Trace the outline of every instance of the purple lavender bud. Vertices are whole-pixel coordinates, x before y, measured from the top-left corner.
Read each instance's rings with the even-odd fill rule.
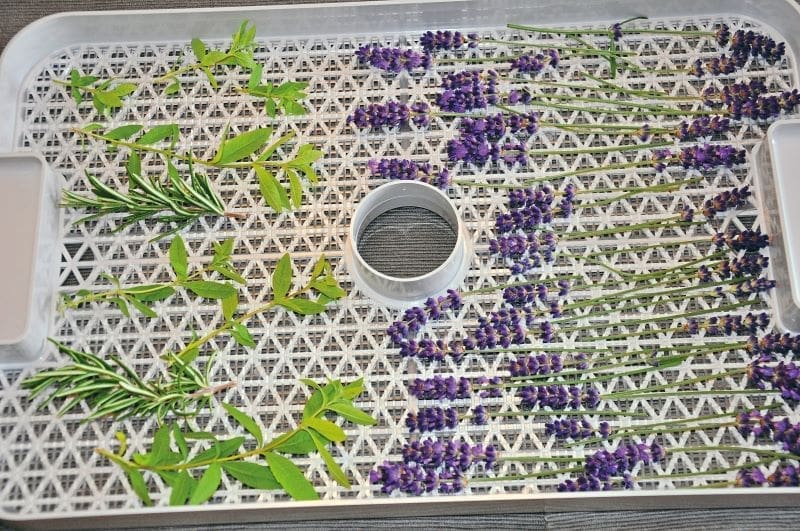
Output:
[[[444,111],[462,113],[476,109],[485,109],[488,105],[497,103],[497,73],[490,69],[484,74],[478,71],[466,71],[445,76],[441,86],[443,90],[436,98],[436,104]]]
[[[421,128],[429,123],[428,105],[424,103],[416,103],[410,107],[406,104],[394,101],[390,101],[385,104],[371,103],[366,108],[358,107],[352,115],[347,117],[347,122],[352,124],[361,129],[380,129],[384,127],[393,128],[409,125],[409,119]]]
[[[717,116],[710,117],[706,116],[702,116],[690,122],[681,122],[675,132],[676,137],[683,141],[705,138],[709,138],[713,136],[728,132],[731,124],[730,119]]]
[[[763,486],[767,481],[762,472],[757,468],[746,468],[738,471],[735,481],[735,485],[738,487],[750,487]]]
[[[418,68],[428,69],[432,63],[429,54],[420,54],[410,49],[405,49],[386,47],[382,47],[376,44],[362,46],[354,53],[361,63],[367,64],[375,68],[395,73],[405,70],[410,72]]]
[[[468,379],[464,377],[458,378],[451,376],[444,378],[438,375],[428,379],[415,378],[408,386],[409,393],[421,400],[436,400],[469,398],[471,395],[471,385]]]
[[[607,439],[610,435],[612,431],[609,423],[604,421],[599,424],[598,432],[599,436],[603,438],[603,439]]]
[[[373,177],[395,180],[415,180],[436,186],[442,189],[447,189],[450,183],[449,174],[445,168],[437,174],[428,163],[418,163],[410,160],[398,159],[388,159],[384,158],[379,160],[373,159],[369,161],[368,166]]]
[[[478,405],[473,408],[472,413],[472,425],[486,425],[488,422],[488,417],[486,408],[482,405]]]
[[[785,465],[780,467],[772,474],[767,477],[767,483],[771,486],[775,487],[779,486],[794,487],[800,485],[800,469],[793,465]]]
[[[715,39],[717,43],[721,48],[727,45],[731,36],[730,29],[726,24],[722,24],[717,30],[715,34]]]
[[[687,205],[685,205],[679,215],[680,222],[692,222],[695,212],[692,208]]]
[[[614,41],[618,41],[622,38],[623,34],[621,23],[614,23],[611,27],[612,38]]]
[[[434,33],[430,31],[423,34],[420,38],[420,44],[425,52],[429,53],[433,53],[437,51],[454,51],[462,49],[466,45],[470,47],[477,46],[478,36],[476,33],[470,33],[465,37],[460,31],[443,31],[439,30]]]
[[[751,230],[737,231],[734,229],[730,229],[725,233],[718,233],[712,237],[712,243],[718,247],[726,246],[735,251],[757,251],[769,245],[769,236],[757,230],[755,231]]]
[[[705,202],[703,208],[703,214],[709,219],[713,217],[718,213],[731,209],[739,208],[744,205],[751,194],[749,190],[749,186],[745,186],[741,188],[734,188],[721,192]]]

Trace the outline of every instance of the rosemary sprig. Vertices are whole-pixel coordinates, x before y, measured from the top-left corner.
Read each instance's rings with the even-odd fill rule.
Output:
[[[346,434],[340,426],[326,419],[326,415],[337,415],[356,424],[368,426],[376,424],[376,420],[352,404],[352,400],[363,392],[363,379],[344,385],[338,380],[329,381],[324,387],[311,380],[301,380],[315,390],[303,408],[302,418],[296,428],[265,442],[264,431],[256,420],[230,404],[222,404],[230,416],[237,421],[253,440],[255,447],[241,452],[248,439],[244,435],[221,440],[211,432],[183,431],[176,425],[164,425],[156,432],[149,452],[134,454],[126,459],[127,446],[124,434],[117,434],[121,444],[118,453],[98,448],[98,453],[120,466],[126,473],[134,491],[147,506],[153,504],[143,472],[156,473],[171,489],[169,505],[201,504],[211,498],[220,486],[223,471],[232,480],[254,489],[282,489],[297,500],[316,500],[319,496],[300,468],[283,454],[302,455],[319,452],[332,478],[345,488],[350,486],[349,480],[328,449],[328,443],[340,443],[346,441]],[[193,455],[188,441],[209,442],[211,446]],[[265,465],[247,459],[262,457]],[[203,470],[197,478],[194,470]]]
[[[233,267],[230,261],[234,243],[232,238],[220,243],[213,242],[214,254],[211,262],[197,267],[195,271],[190,273],[187,248],[182,238],[177,234],[170,243],[169,253],[170,263],[176,279],[172,282],[123,287],[118,278],[108,274],[100,275],[114,285],[114,289],[95,292],[83,289],[73,295],[63,294],[63,308],[72,309],[91,303],[114,303],[126,317],[130,317],[131,306],[146,316],[153,318],[158,316],[148,303],[164,300],[175,294],[177,288],[182,288],[201,298],[220,300],[224,316],[228,319],[233,315],[238,304],[238,293],[230,283],[205,280],[205,276],[214,272],[241,285],[245,285],[245,280]]]
[[[91,411],[81,422],[86,422],[105,417],[110,417],[118,420],[130,417],[155,415],[160,423],[169,412],[179,416],[192,416],[209,401],[212,394],[234,386],[233,382],[210,386],[206,375],[175,357],[167,368],[167,377],[145,382],[135,371],[116,356],[110,356],[110,363],[93,354],[74,350],[61,343],[50,339],[60,352],[69,356],[73,363],[63,367],[41,371],[23,381],[22,387],[31,390],[31,400],[51,388],[55,388],[38,407],[42,408],[55,399],[67,399],[59,410],[58,415],[66,414],[82,401],[86,403]],[[209,361],[207,368],[212,367]]]
[[[167,224],[176,224],[174,228],[155,237],[150,241],[156,241],[176,232],[189,225],[200,217],[208,215],[241,218],[239,214],[227,212],[221,200],[211,186],[207,176],[195,172],[189,160],[189,183],[182,179],[174,165],[167,160],[167,180],[163,181],[152,176],[143,177],[140,157],[133,151],[125,168],[129,181],[127,193],[119,191],[104,183],[98,178],[86,172],[86,176],[91,186],[92,195],[84,195],[67,190],[63,192],[61,206],[71,208],[84,208],[95,212],[80,219],[75,223],[82,223],[97,219],[108,214],[121,213],[127,214],[113,232],[117,232],[140,221],[148,219]]]

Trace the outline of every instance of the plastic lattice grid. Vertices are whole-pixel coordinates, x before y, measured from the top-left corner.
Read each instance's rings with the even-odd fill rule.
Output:
[[[323,252],[335,262],[337,276],[352,289],[349,297],[319,317],[302,318],[280,310],[249,321],[259,346],[248,350],[223,337],[210,343],[204,353],[219,352],[211,370],[213,382],[236,380],[238,385],[220,397],[256,415],[273,435],[293,426],[309,391],[296,383],[299,378],[354,378],[364,374],[367,388],[360,404],[380,420],[370,429],[347,426],[348,442],[332,451],[354,483],[351,490],[340,489],[326,474],[318,456],[299,459],[325,498],[372,498],[378,491],[368,484],[368,470],[385,459],[393,459],[408,436],[402,419],[419,405],[407,395],[405,383],[416,375],[451,374],[473,377],[505,374],[510,354],[471,355],[461,363],[427,367],[402,358],[388,345],[384,330],[399,312],[377,306],[353,288],[340,259],[351,214],[364,194],[379,184],[367,177],[366,162],[372,157],[399,156],[439,164],[446,160],[445,141],[453,135],[453,121],[435,117],[430,128],[364,134],[354,132],[344,120],[357,106],[394,97],[432,103],[442,74],[465,65],[441,66],[424,75],[389,75],[357,65],[352,53],[362,42],[413,43],[418,36],[385,34],[262,41],[257,54],[271,80],[307,80],[310,84],[307,116],[269,121],[254,101],[232,90],[233,78],[221,78],[220,90],[213,90],[203,77],[184,76],[185,95],[170,100],[144,81],[108,125],[179,123],[183,132],[179,148],[210,156],[226,123],[237,133],[269,122],[279,135],[292,130],[300,141],[317,143],[327,155],[320,167],[322,184],[309,194],[300,210],[275,216],[261,202],[254,176],[225,171],[210,174],[230,210],[247,214],[245,221],[203,219],[183,233],[195,261],[208,253],[213,241],[236,237],[235,263],[249,280],[243,304],[250,308],[268,295],[268,278],[278,257],[288,250],[298,265],[297,276],[307,276],[316,257]],[[0,508],[21,515],[139,507],[119,468],[94,453],[96,447],[116,448],[115,430],[125,430],[135,451],[145,449],[155,424],[152,419],[80,424],[85,408],[58,418],[53,404],[39,412],[19,385],[31,370],[0,372]],[[52,79],[64,79],[72,67],[95,75],[147,80],[176,62],[184,44],[154,42],[97,46],[88,44],[55,52],[30,79],[16,115],[16,147],[40,151],[70,190],[85,190],[85,168],[123,187],[125,152],[110,152],[94,141],[82,145],[71,129],[101,120],[87,103],[77,106]],[[162,371],[159,353],[185,345],[192,329],[203,331],[221,324],[216,305],[176,297],[158,305],[159,319],[125,318],[114,308],[90,306],[58,316],[53,335],[77,349],[122,356],[147,378]],[[168,279],[167,242],[147,243],[160,229],[145,222],[113,235],[114,217],[74,227],[79,212],[64,213],[60,281],[63,290],[96,289],[106,284],[100,273],[114,273],[127,285]],[[708,172],[700,185],[676,193],[641,196],[606,209],[583,209],[567,223],[556,222],[558,231],[625,225],[677,212],[687,200],[696,205],[719,190],[750,183],[747,168]],[[481,287],[506,282],[509,270],[486,255],[496,213],[505,207],[505,193],[456,186],[449,192],[469,230],[475,252],[464,287]],[[543,417],[502,417],[485,427],[460,426],[456,432],[472,442],[495,443],[501,454],[584,454],[556,448],[554,439],[544,436]],[[710,38],[631,36],[624,38],[624,47],[639,52],[650,65],[671,70],[717,51]],[[746,395],[603,404],[604,408],[642,411],[654,419],[689,417],[752,405]],[[595,165],[644,157],[630,153],[581,158],[552,156],[524,168],[500,166],[483,168],[457,167],[459,177],[508,181],[573,169],[587,161]],[[639,377],[620,377],[598,385],[605,392],[695,377],[748,361],[745,352],[735,351],[699,357],[676,368]],[[636,232],[590,244],[591,248],[709,235],[721,228],[759,226],[759,213],[750,206],[715,220],[712,227]],[[706,244],[650,251],[639,257],[623,253],[612,264],[627,271],[645,272],[702,255]],[[741,463],[741,458],[712,452],[688,455],[672,453],[656,472],[698,472]],[[458,316],[433,326],[448,338],[464,334],[480,315],[498,307],[499,295],[472,296]],[[653,170],[630,170],[611,174],[600,171],[569,180],[583,189],[647,185],[656,179]],[[683,75],[621,76],[620,83],[697,96],[705,83]],[[617,139],[605,135],[579,136],[547,130],[528,142],[532,148],[614,145]],[[722,428],[661,437],[668,447],[724,443],[747,444],[734,430]],[[560,252],[557,261],[532,275],[579,274],[585,281],[606,282],[608,272]],[[779,64],[767,67],[755,64],[731,78],[761,77],[776,91],[795,85],[790,57]],[[471,485],[466,494],[553,491],[557,478]],[[284,500],[284,495],[247,489],[225,479],[213,503]],[[689,297],[678,303],[653,303],[638,310],[642,315],[675,314],[719,304],[719,299]],[[198,416],[197,427],[226,434],[239,429],[217,408]],[[667,333],[619,343],[633,350],[688,342]],[[579,324],[595,323],[597,328],[581,335],[602,347],[601,335],[637,328],[599,322],[592,314]],[[731,143],[749,148],[762,137],[762,128],[742,124],[729,135]],[[713,30],[719,18],[650,21],[655,26]],[[602,69],[598,60],[565,60],[555,77],[574,79],[578,71]],[[671,488],[717,480],[727,476],[701,475],[682,481],[643,481],[641,488]],[[547,111],[542,118],[565,123],[594,119],[585,113]],[[546,465],[505,462],[495,469],[500,474],[542,470]],[[504,412],[517,408],[512,394],[488,401]],[[751,27],[770,33],[752,20],[725,19],[734,28]],[[720,388],[742,388],[744,377],[716,382]],[[485,29],[485,36],[516,38],[504,29]],[[64,361],[51,350],[42,365],[57,366]],[[579,338],[576,334],[561,337],[560,346],[573,346]],[[668,182],[684,174],[670,170],[657,178]],[[153,172],[162,169],[158,160],[149,156],[145,160]],[[150,479],[152,493],[166,490],[157,478]],[[508,51],[500,45],[484,49],[488,56]],[[617,122],[615,116],[600,116],[599,123]],[[166,504],[167,496],[155,495],[156,503]],[[569,300],[588,296],[579,290]],[[657,325],[670,329],[678,320]]]

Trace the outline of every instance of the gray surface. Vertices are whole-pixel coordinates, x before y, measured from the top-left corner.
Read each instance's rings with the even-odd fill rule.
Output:
[[[759,510],[623,511],[599,513],[585,512],[459,517],[427,517],[404,519],[325,521],[310,521],[290,526],[296,529],[363,529],[372,528],[431,529],[510,529],[531,528],[564,529],[786,529],[798,528],[800,509],[765,509]],[[179,7],[217,7],[243,5],[248,3],[226,0],[219,1],[197,0],[192,2],[167,0],[99,0],[80,2],[65,0],[46,0],[17,2],[0,1],[0,50],[12,36],[30,22],[49,14],[64,11],[84,10],[137,9]],[[272,522],[264,525],[232,526],[217,526],[202,528],[207,530],[286,529],[289,525]],[[306,0],[290,0],[279,2],[268,0],[257,3],[261,5],[283,3],[313,3]]]

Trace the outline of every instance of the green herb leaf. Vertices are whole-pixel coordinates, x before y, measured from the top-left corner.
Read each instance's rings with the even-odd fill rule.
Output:
[[[322,418],[316,417],[312,417],[303,420],[303,423],[328,439],[335,442],[342,442],[346,440],[346,435],[342,428],[331,422]]]
[[[103,136],[108,139],[113,140],[123,140],[127,139],[131,137],[143,129],[143,126],[138,124],[130,124],[128,125],[124,125],[113,129],[105,133]]]
[[[233,317],[237,309],[239,300],[238,293],[234,293],[234,294],[221,300],[221,305],[224,317],[226,321],[230,321]]]
[[[133,490],[146,506],[152,506],[153,503],[150,497],[146,483],[140,471],[129,466],[126,471],[129,481]]]
[[[327,449],[325,443],[313,432],[309,432],[315,444],[318,451],[323,459],[332,478],[341,485],[346,488],[350,488],[351,485],[346,475],[340,466],[335,461],[330,453]]]
[[[188,276],[188,255],[184,240],[182,239],[180,235],[175,235],[170,243],[169,252],[170,263],[178,280],[185,280]]]
[[[148,131],[137,140],[137,144],[144,145],[151,145],[169,138],[177,139],[178,133],[178,126],[175,124],[165,124],[154,127]]]
[[[219,164],[227,164],[241,161],[249,157],[264,146],[272,133],[271,128],[261,128],[248,131],[233,138],[225,141],[221,148],[222,155],[219,160]]]
[[[177,424],[173,424],[171,430],[172,430],[172,434],[181,456],[184,460],[188,455],[188,447],[184,436]]]
[[[323,294],[333,300],[335,300],[346,296],[347,292],[339,286],[335,278],[329,276],[322,279],[316,280],[309,283],[310,287]]]
[[[132,83],[121,83],[114,88],[110,91],[121,98],[126,97],[136,91],[137,85]]]
[[[313,380],[305,378],[301,378],[299,381],[312,388],[317,390],[321,390],[322,388],[318,383]]]
[[[342,401],[332,403],[328,407],[329,409],[337,413],[346,419],[360,425],[366,425],[368,426],[377,424],[377,420],[361,410],[350,404]]]
[[[171,286],[155,284],[157,285],[139,286],[128,288],[124,291],[142,302],[153,302],[167,299],[175,293],[175,290]]]
[[[176,80],[176,81],[167,86],[164,91],[164,95],[169,96],[179,93],[181,88],[180,82]]]
[[[219,441],[206,450],[200,453],[191,460],[189,464],[201,463],[206,461],[230,456],[234,454],[241,446],[246,438],[240,436],[231,439]],[[189,438],[189,434],[186,434],[187,438]]]
[[[251,90],[255,89],[261,82],[263,68],[260,64],[256,64],[252,69],[251,74],[248,80],[248,89]]]
[[[272,283],[273,296],[275,300],[284,299],[288,292],[291,285],[292,277],[292,267],[290,255],[287,253],[280,258],[272,275],[271,285]]]
[[[218,264],[211,267],[210,269],[235,282],[242,285],[246,284],[246,280],[240,275],[235,271],[226,265]]]
[[[300,469],[288,459],[274,452],[269,452],[265,454],[266,460],[276,479],[281,485],[286,492],[296,500],[318,500],[319,496],[312,485],[305,477]]]
[[[262,431],[255,419],[238,409],[232,405],[223,402],[221,405],[229,414],[233,418],[255,438],[259,446],[263,445],[263,436]]]
[[[268,205],[277,212],[290,208],[290,203],[285,191],[273,174],[261,166],[255,166],[255,170],[259,180],[259,185],[261,193]]]
[[[325,403],[325,398],[321,389],[319,387],[311,396],[305,404],[302,417],[304,421],[318,415],[322,410]]]
[[[299,177],[297,175],[293,170],[287,169],[286,173],[289,179],[290,185],[290,193],[292,204],[295,208],[299,208],[302,203],[302,184]]]
[[[199,431],[194,431],[192,432],[188,432],[184,434],[184,438],[192,440],[212,440],[217,441],[217,436],[211,432]]]
[[[297,432],[284,442],[278,445],[275,449],[282,452],[295,455],[305,455],[314,451],[315,447],[314,443],[310,436],[306,431],[302,430]]]
[[[356,397],[362,393],[364,389],[364,381],[363,377],[351,382],[343,387],[342,394],[343,398],[352,399]]]
[[[219,487],[221,479],[221,466],[217,463],[212,463],[206,470],[198,481],[193,493],[191,495],[188,503],[191,505],[197,505],[203,503],[212,497]]]
[[[185,287],[196,295],[209,299],[224,299],[231,296],[237,292],[230,284],[211,281],[190,281],[183,283]]]
[[[325,305],[307,299],[299,298],[293,299],[284,299],[276,300],[277,304],[286,308],[296,313],[303,315],[313,315],[321,313],[325,311]]]
[[[161,465],[170,451],[171,432],[168,425],[165,424],[160,426],[154,435],[153,443],[149,455],[148,464],[154,466]]]
[[[193,38],[191,41],[191,47],[196,58],[200,61],[205,57],[206,53],[206,46],[201,39],[197,38]]]
[[[155,318],[158,316],[157,313],[148,306],[136,298],[129,298],[128,301],[137,311],[150,318]]]
[[[130,318],[130,312],[127,304],[125,300],[119,297],[114,297],[109,299],[109,301],[117,305],[117,306],[121,312],[126,318]]]
[[[276,479],[269,467],[250,462],[238,461],[230,461],[222,464],[222,468],[232,477],[248,487],[265,490],[281,489],[281,485]]]
[[[217,263],[227,262],[231,256],[234,248],[234,243],[235,243],[233,238],[228,238],[221,243],[213,242],[214,254],[214,262]]]
[[[170,494],[169,503],[170,506],[179,506],[184,505],[191,494],[193,490],[195,490],[197,482],[185,470],[178,473],[172,485],[172,490]]]
[[[256,346],[256,342],[255,342],[250,333],[246,327],[240,323],[236,323],[231,330],[231,335],[236,342],[247,348],[252,348]]]

